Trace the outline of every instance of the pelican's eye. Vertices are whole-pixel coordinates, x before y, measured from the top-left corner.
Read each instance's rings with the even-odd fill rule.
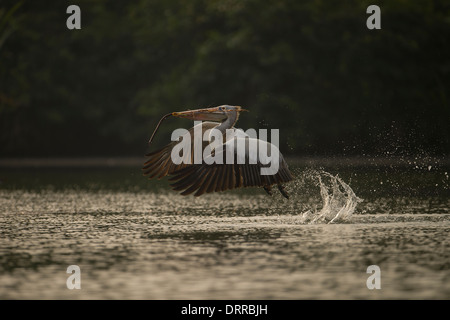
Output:
[[[219,109],[220,111],[224,111],[224,107],[219,107]]]

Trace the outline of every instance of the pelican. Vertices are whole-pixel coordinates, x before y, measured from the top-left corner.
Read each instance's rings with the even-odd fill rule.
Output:
[[[170,113],[162,118],[149,141],[150,143],[163,119],[173,116],[202,122],[189,129],[185,135],[189,135],[187,142],[191,140],[191,147],[194,148],[195,132],[201,132],[202,138],[209,129],[211,131],[207,139],[202,139],[201,146],[202,155],[208,146],[212,151],[210,157],[203,158],[201,162],[194,162],[194,152],[184,154],[184,161],[177,163],[173,161],[172,153],[179,142],[173,141],[157,151],[146,154],[147,159],[142,169],[145,177],[160,179],[168,175],[170,184],[174,191],[181,191],[181,195],[188,195],[194,193],[194,196],[200,196],[206,193],[216,192],[245,187],[262,187],[268,194],[272,196],[272,185],[276,184],[283,197],[290,198],[282,185],[294,179],[286,162],[276,146],[269,142],[253,138],[241,130],[234,127],[241,112],[248,111],[238,106],[221,105],[217,107]],[[248,146],[252,142],[257,142],[272,154],[279,156],[275,159],[278,171],[263,175],[261,169],[266,168],[274,163],[267,163],[267,159],[258,158],[258,152]],[[211,157],[230,156],[234,161],[220,163],[211,161]],[[245,148],[236,148],[236,143],[245,143]],[[221,134],[223,139],[217,139],[217,133]]]

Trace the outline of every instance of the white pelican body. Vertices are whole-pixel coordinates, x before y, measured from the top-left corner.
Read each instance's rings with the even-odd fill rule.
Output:
[[[233,106],[220,106],[220,107],[173,113],[172,115],[195,120],[207,120],[224,121],[220,123],[207,121],[196,125],[182,134],[178,134],[177,139],[160,150],[147,154],[149,158],[143,167],[144,174],[152,178],[170,175],[171,187],[177,191],[182,191],[181,195],[187,195],[192,193],[196,196],[208,193],[243,187],[262,187],[271,195],[271,185],[276,184],[283,195],[288,197],[281,184],[294,180],[284,159],[277,146],[262,139],[258,139],[252,134],[248,134],[242,130],[233,127],[243,109]],[[173,134],[171,140],[175,140]],[[183,151],[181,156],[179,151]]]

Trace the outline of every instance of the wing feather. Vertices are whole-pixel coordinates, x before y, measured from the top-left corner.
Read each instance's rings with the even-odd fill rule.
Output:
[[[248,152],[246,149],[247,154],[236,155],[237,151],[235,148],[235,164],[221,164],[213,163],[208,165],[205,161],[201,164],[194,164],[172,171],[170,165],[167,174],[172,175],[169,179],[172,188],[177,191],[182,191],[182,195],[194,193],[194,196],[200,196],[205,193],[218,192],[243,187],[268,187],[274,184],[279,184],[289,182],[293,179],[286,162],[280,152],[278,173],[268,175],[261,175],[261,169],[271,164],[263,164],[259,161],[255,164],[250,164]],[[167,162],[158,162],[159,166],[152,166],[152,171],[159,172],[168,166]],[[226,142],[223,146],[216,149],[216,155],[221,152],[225,159],[227,149]],[[245,164],[237,164],[236,160],[238,156],[245,159]],[[164,170],[160,175],[166,173]]]

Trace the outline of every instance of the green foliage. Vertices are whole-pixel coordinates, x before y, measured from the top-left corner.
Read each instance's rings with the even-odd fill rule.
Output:
[[[450,7],[446,1],[329,1],[265,0],[115,1],[80,1],[82,30],[68,30],[66,9],[70,1],[25,1],[19,6],[16,1],[2,1],[0,5],[0,152],[4,155],[43,156],[48,155],[138,155],[144,153],[147,139],[159,119],[168,112],[224,104],[240,105],[252,111],[241,116],[238,125],[243,128],[280,128],[282,152],[294,154],[382,154],[386,152],[450,154],[450,109],[448,93],[450,86]],[[371,3],[381,6],[381,30],[368,30],[366,9]],[[167,142],[169,132],[177,125],[190,126],[190,122],[170,120],[162,126],[156,144]]]

